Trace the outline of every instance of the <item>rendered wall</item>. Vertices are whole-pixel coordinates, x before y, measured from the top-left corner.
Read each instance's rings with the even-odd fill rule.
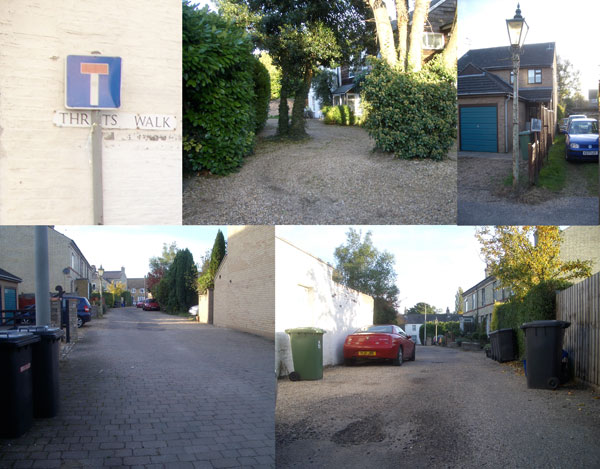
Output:
[[[276,287],[275,295],[276,367],[279,375],[284,375],[294,370],[291,353],[289,337],[284,331],[289,328],[304,327],[317,327],[326,330],[323,339],[323,365],[329,365],[343,363],[343,343],[347,335],[362,326],[373,324],[373,299],[369,296],[335,283],[332,279],[333,267],[276,236],[275,243]]]
[[[91,55],[98,52],[103,56],[122,56],[121,106],[118,112],[172,115],[176,117],[178,130],[170,131],[116,129],[103,131],[104,224],[181,224],[181,2],[177,0],[154,0],[142,2],[131,0],[105,0],[101,2],[61,0],[2,0],[0,10],[0,205],[0,224],[92,224],[92,188],[90,128],[58,127],[53,124],[54,111],[65,111],[65,63],[67,55]]]

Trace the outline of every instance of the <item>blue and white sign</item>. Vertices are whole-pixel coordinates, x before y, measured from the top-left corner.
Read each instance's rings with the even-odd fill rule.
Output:
[[[65,106],[69,109],[115,109],[120,107],[121,67],[121,57],[89,56],[68,55],[66,65],[66,102]]]

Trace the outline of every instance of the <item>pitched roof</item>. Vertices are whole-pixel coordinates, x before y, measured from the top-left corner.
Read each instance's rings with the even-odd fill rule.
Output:
[[[0,268],[0,279],[12,282],[18,283],[22,282],[22,279],[13,274],[12,274],[5,270]]]
[[[332,92],[332,96],[333,95],[341,94],[341,95],[345,94],[351,90],[355,85],[353,84],[349,84],[341,86]]]
[[[552,88],[545,88],[538,87],[534,88],[521,88],[519,91],[519,95],[532,102],[547,102],[551,101],[552,95]]]
[[[512,69],[512,64],[511,51],[509,46],[501,46],[499,47],[470,50],[458,60],[458,70],[460,71],[470,63],[484,69],[492,70],[497,69]],[[528,44],[524,45],[520,60],[520,64],[521,68],[532,67],[552,67],[554,63],[555,47],[555,42],[548,43]]]
[[[513,87],[503,80],[495,75],[482,70],[472,64],[468,64],[464,69],[464,74],[459,74],[458,79],[457,92],[458,96],[489,94],[487,95],[498,94],[506,95],[512,93]],[[481,73],[475,73],[478,69]]]
[[[128,278],[127,281],[128,289],[135,288],[139,289],[140,288],[145,288],[146,283],[146,279],[144,278]]]
[[[121,270],[117,271],[105,271],[102,277],[104,280],[119,279],[121,278],[122,272]]]

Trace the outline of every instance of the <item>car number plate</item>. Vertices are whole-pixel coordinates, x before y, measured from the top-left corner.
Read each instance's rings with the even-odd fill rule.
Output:
[[[358,354],[360,356],[376,356],[376,352],[374,351],[359,351]]]
[[[599,153],[596,151],[584,151],[582,152],[584,156],[587,155],[596,155]]]

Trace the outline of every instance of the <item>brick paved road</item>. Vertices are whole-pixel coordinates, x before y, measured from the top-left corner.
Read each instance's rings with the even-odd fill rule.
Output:
[[[80,467],[99,466],[228,468],[233,467],[274,467],[274,344],[268,340],[234,331],[197,324],[182,318],[131,308],[112,310],[103,320],[95,320],[85,326],[86,334],[61,364],[61,412],[55,419],[37,420],[27,434],[16,440],[0,440],[0,467]]]

